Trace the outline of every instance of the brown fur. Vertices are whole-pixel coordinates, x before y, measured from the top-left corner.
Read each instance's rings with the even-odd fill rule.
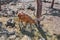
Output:
[[[35,19],[34,21],[31,17],[24,13],[20,13],[18,14],[19,20],[21,20],[23,22],[32,24],[33,23],[34,25],[35,21]]]

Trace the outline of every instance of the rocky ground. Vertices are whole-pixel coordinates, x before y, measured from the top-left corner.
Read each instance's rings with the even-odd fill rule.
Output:
[[[41,34],[39,32],[42,32],[38,30],[37,28],[32,26],[32,30],[36,30],[34,31],[32,33],[30,32],[31,30],[30,28],[27,28],[25,30],[27,30],[27,33],[23,30],[22,32],[20,31],[20,27],[19,27],[19,21],[18,21],[19,20],[16,14],[15,17],[14,16],[13,17],[0,17],[0,22],[3,22],[3,25],[2,28],[6,29],[6,30],[8,30],[9,33],[12,33],[15,32],[15,34],[12,35],[8,35],[5,33],[4,34],[1,34],[1,36],[0,36],[0,40],[40,40],[41,39],[41,40],[44,40],[43,36],[42,35],[44,35],[43,33]],[[51,6],[51,3],[44,3],[44,2],[42,2],[43,3],[43,6],[42,6],[42,18],[45,18],[43,20],[41,20],[42,29],[45,34],[45,36],[47,38],[47,40],[58,40],[57,38],[57,35],[60,35],[60,19],[59,18],[60,18],[60,14],[59,13],[60,13],[59,7],[60,5],[59,4],[55,4],[53,9],[52,9],[50,7]],[[3,12],[3,11],[5,8],[8,8],[6,10],[8,10],[7,12],[10,14],[11,13],[12,14],[12,12],[11,11],[14,11],[17,12],[18,9],[18,12],[22,12],[22,11],[34,19],[36,18],[35,15],[36,15],[36,10],[35,11],[27,10],[28,5],[31,3],[33,5],[33,7],[35,7],[35,9],[37,9],[37,7],[36,7],[37,5],[36,5],[36,2],[29,2],[29,3],[16,3],[16,5],[11,5],[11,3],[6,5],[2,5],[2,11],[0,12],[1,14],[4,14],[5,12]],[[13,18],[13,19],[16,22],[16,27],[12,28],[11,27],[7,27],[5,25],[8,19]],[[34,34],[34,37],[31,37],[33,33]],[[20,10],[21,8],[25,10]],[[9,9],[11,9],[11,11],[9,11]],[[23,5],[23,4],[25,4]],[[24,5],[26,5],[24,6]],[[28,26],[27,26],[28,27]],[[60,39],[59,40],[60,40]]]

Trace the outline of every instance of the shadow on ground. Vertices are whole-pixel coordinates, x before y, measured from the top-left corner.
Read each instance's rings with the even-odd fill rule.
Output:
[[[49,8],[48,12],[49,11],[49,13],[46,13],[42,15],[52,15],[52,16],[57,16],[60,17],[60,9],[56,9],[56,8]],[[50,14],[49,14],[50,13]]]
[[[46,33],[46,31],[45,33],[40,24],[38,25],[36,26],[38,27],[36,27],[41,35],[45,40],[47,40]],[[21,31],[23,35],[27,35],[32,38],[33,36],[34,38],[34,33],[28,32],[30,31],[25,31],[24,27]]]

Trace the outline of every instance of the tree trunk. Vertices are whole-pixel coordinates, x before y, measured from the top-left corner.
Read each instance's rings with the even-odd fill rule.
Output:
[[[51,8],[53,8],[54,4],[54,1],[56,0],[52,0]]]
[[[42,28],[40,24],[40,20],[42,19],[40,19],[42,11],[42,0],[37,0],[37,15],[36,13],[37,17],[37,28],[39,31],[42,37],[46,39],[44,40],[47,40],[45,33]]]
[[[42,11],[42,1],[41,0],[37,0],[37,18],[40,18]]]
[[[37,17],[37,21],[39,25],[40,23],[40,19],[42,11],[42,1],[41,0],[37,0],[37,15],[36,13]]]
[[[0,12],[1,10],[1,0],[0,1]]]
[[[46,0],[43,1],[46,2]]]

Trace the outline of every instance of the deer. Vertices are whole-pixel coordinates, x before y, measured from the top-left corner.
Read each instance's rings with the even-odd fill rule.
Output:
[[[22,12],[23,13],[20,13],[18,14],[19,22],[25,22],[25,26],[24,26],[26,29],[26,26],[29,22],[30,26],[33,24],[37,26],[36,23],[36,21],[34,20],[28,15]]]

